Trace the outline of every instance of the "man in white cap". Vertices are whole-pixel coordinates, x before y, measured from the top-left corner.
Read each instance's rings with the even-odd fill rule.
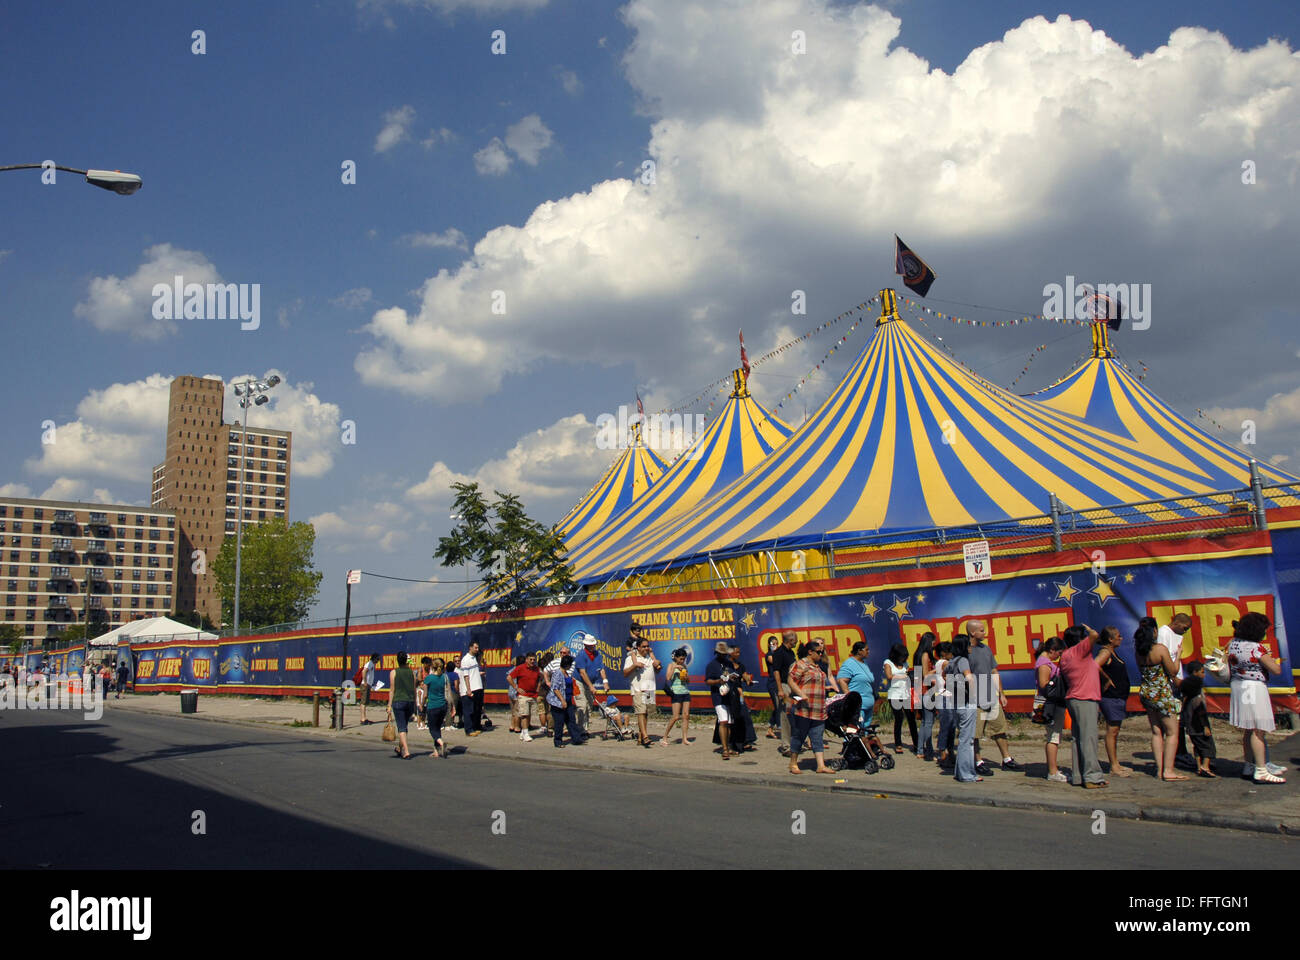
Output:
[[[588,725],[591,710],[597,698],[597,683],[601,684],[600,689],[608,693],[609,685],[602,657],[598,650],[598,638],[588,633],[584,635],[582,652],[576,656],[574,665],[576,680],[574,698],[577,709],[577,723],[585,734],[589,734]]]

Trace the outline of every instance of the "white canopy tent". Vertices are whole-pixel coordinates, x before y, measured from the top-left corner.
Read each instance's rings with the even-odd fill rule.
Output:
[[[198,629],[163,616],[129,622],[90,641],[92,647],[115,647],[121,640],[129,640],[139,642],[163,642],[175,640],[211,640],[218,639],[216,634]]]

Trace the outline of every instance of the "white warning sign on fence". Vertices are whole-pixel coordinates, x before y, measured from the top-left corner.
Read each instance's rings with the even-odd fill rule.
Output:
[[[347,573],[347,584],[351,585],[360,583],[362,570],[349,570]]]
[[[991,580],[991,567],[989,543],[985,540],[964,544],[965,578],[967,582]]]

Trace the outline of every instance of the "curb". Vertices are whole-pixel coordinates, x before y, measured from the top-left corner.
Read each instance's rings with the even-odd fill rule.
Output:
[[[829,793],[848,793],[862,795],[868,799],[890,799],[1089,816],[1100,807],[1095,803],[1062,799],[1054,802],[978,795],[960,796],[929,789],[912,787],[877,789],[869,785],[835,784],[808,774],[808,779],[795,780],[764,775],[752,776],[705,771],[669,770],[597,761],[574,760],[569,757],[549,759],[482,752],[482,745],[465,746],[464,755],[548,767],[617,773],[692,781]],[[1300,835],[1300,820],[1266,815],[1231,813],[1126,802],[1103,807],[1108,818],[1281,835]],[[176,715],[180,718],[283,731],[304,736],[338,739],[347,732],[331,732],[328,728],[296,727],[270,722],[196,714]],[[163,717],[174,715],[142,708],[138,713]]]

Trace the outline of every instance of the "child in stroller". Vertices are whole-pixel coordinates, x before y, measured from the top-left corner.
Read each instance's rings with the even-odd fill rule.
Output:
[[[894,768],[894,758],[885,751],[880,741],[877,726],[870,722],[864,730],[859,727],[862,706],[861,695],[855,691],[832,698],[827,704],[826,729],[843,739],[840,756],[828,761],[828,766],[835,770],[862,768],[869,774],[874,774],[882,767],[887,770]]]

